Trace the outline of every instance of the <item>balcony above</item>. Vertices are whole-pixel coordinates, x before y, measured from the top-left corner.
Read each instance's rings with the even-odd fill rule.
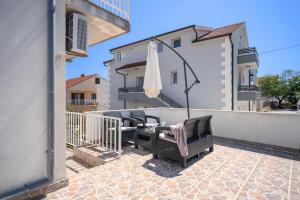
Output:
[[[88,18],[88,46],[94,45],[126,33],[130,31],[130,27],[129,0],[120,0],[116,1],[108,0],[66,0],[66,14],[74,12],[81,14]]]
[[[259,87],[255,85],[240,85],[238,89],[238,97],[237,95],[238,100],[243,101],[249,101],[256,100],[258,99],[260,95],[259,91]]]
[[[118,100],[132,101],[139,101],[146,102],[153,105],[155,107],[166,107],[181,108],[184,106],[182,106],[164,94],[162,93],[161,92],[157,98],[150,98],[145,94],[143,89],[138,87],[128,87],[126,88],[119,88],[118,91]]]
[[[251,69],[255,69],[258,68],[259,64],[259,61],[258,54],[255,47],[250,47],[252,48],[239,49],[238,51],[237,64],[241,67],[246,67]]]
[[[66,103],[68,104],[66,105],[81,106],[93,106],[98,105],[98,101],[95,99],[68,99]]]

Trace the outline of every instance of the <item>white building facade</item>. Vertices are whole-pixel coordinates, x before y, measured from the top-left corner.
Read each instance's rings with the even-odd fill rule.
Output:
[[[258,57],[255,48],[249,48],[248,38],[245,23],[240,23],[215,29],[207,27],[193,25],[155,36],[172,47],[187,60],[190,65],[201,82],[193,87],[189,93],[189,102],[191,108],[252,111],[256,110],[256,100],[259,94],[256,84],[256,79],[258,67]],[[183,63],[180,58],[162,44],[158,44],[158,50],[162,87],[161,95],[156,99],[150,99],[146,97],[142,90],[147,54],[147,46],[151,38],[148,38],[143,40],[112,49],[111,52],[115,56],[112,61],[106,62],[109,68],[110,90],[110,109],[153,107],[186,107],[186,103],[184,73]],[[191,72],[187,69],[187,75],[188,85],[191,85],[195,80]]]

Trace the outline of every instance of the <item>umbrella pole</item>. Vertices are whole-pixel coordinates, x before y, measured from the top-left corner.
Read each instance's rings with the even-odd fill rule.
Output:
[[[184,90],[186,97],[187,111],[188,118],[190,118],[190,114],[189,99],[189,95],[188,91],[187,78],[186,67],[186,63],[187,62],[183,61],[184,70],[185,82],[185,92]]]
[[[197,76],[191,67],[185,59],[174,49],[169,45],[157,38],[153,36],[151,39],[151,40],[155,40],[161,43],[167,47],[175,53],[183,62],[184,71],[185,79],[185,91],[184,91],[186,95],[186,99],[187,111],[188,118],[190,118],[190,113],[189,96],[189,91],[195,84],[199,84],[200,82]],[[195,78],[195,81],[189,86],[188,87],[187,78],[186,67],[188,67]]]

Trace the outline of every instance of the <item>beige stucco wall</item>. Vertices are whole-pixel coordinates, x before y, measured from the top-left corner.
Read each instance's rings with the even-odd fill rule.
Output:
[[[78,108],[82,106],[68,106],[72,111],[78,111],[82,112],[89,111],[93,109],[100,110],[105,110],[109,109],[109,81],[98,75],[96,77],[101,79],[100,80],[100,84],[95,84],[95,77],[88,79],[84,81],[66,89],[66,99],[69,100],[71,99],[71,93],[84,93],[84,98],[90,101],[92,93],[96,93],[97,100],[98,104],[97,106],[83,106],[80,108]]]

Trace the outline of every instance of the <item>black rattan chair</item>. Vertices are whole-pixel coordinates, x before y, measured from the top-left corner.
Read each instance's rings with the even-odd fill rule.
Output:
[[[153,144],[153,158],[162,157],[181,162],[182,167],[185,168],[188,159],[192,157],[197,155],[199,158],[199,154],[207,149],[211,152],[213,151],[213,137],[211,128],[211,124],[210,124],[212,116],[203,116],[205,117],[192,118],[184,121],[184,125],[187,131],[187,135],[188,157],[182,157],[178,148],[176,141],[173,136],[164,133],[164,131],[170,131],[170,127],[156,127],[156,133],[155,140]]]
[[[139,128],[145,128],[149,127],[160,126],[160,118],[155,116],[150,115],[146,115],[144,111],[142,110],[132,110],[131,112],[130,110],[131,116],[131,118],[133,118],[139,121],[138,125],[136,126]],[[157,122],[152,123],[147,120],[149,119],[153,119]]]
[[[119,111],[111,111],[103,113],[104,116],[107,116],[119,118],[122,120],[121,133],[122,131],[122,142],[133,141],[134,141],[134,137],[135,131],[137,128],[138,120],[131,118],[123,117],[121,112]],[[108,123],[104,123],[105,126]],[[115,126],[118,127],[118,126],[119,125]],[[105,128],[106,130],[106,127]]]

